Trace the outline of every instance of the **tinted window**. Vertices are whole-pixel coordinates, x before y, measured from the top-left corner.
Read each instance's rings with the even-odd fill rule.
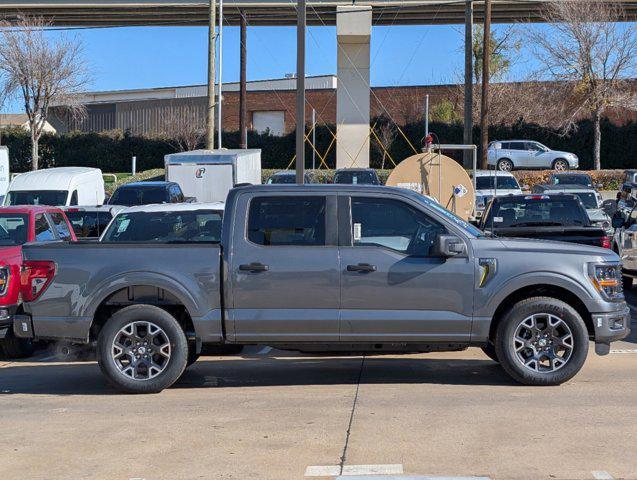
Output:
[[[563,199],[549,198],[534,199],[530,196],[525,198],[508,199],[502,198],[502,200],[493,202],[484,222],[486,228],[520,227],[545,226],[589,226],[589,221],[586,212],[577,199],[572,197]]]
[[[508,148],[514,150],[526,150],[525,143],[523,142],[510,142]]]
[[[261,245],[325,245],[325,197],[316,197],[297,196],[293,197],[256,197],[250,203],[248,225],[248,238],[251,242]]]
[[[431,255],[437,235],[445,231],[444,227],[432,220],[423,213],[404,203],[396,200],[375,198],[351,198],[352,229],[353,246],[377,246],[384,247],[404,253],[427,256]]]
[[[339,184],[366,184],[377,185],[380,183],[377,176],[375,172],[371,171],[337,171],[334,178],[334,183]]]
[[[221,238],[222,212],[211,210],[198,210],[194,211],[168,212],[139,212],[118,214],[102,237],[102,242],[151,243],[180,243],[219,242]]]
[[[573,193],[578,197],[586,209],[594,209],[598,208],[598,201],[597,197],[594,192],[577,192]]]
[[[57,231],[59,236],[63,240],[67,240],[65,241],[71,240],[71,235],[69,227],[67,221],[61,213],[51,213],[50,216]]]
[[[98,212],[76,211],[67,211],[66,214],[72,226],[75,233],[78,238],[99,237],[110,221],[112,217],[111,213],[107,211]]]
[[[526,142],[526,146],[528,150],[537,151],[542,151],[543,149],[540,145],[534,142]]]
[[[506,176],[481,176],[476,178],[476,188],[479,190],[494,189],[494,178],[497,178],[497,189],[518,189],[520,188],[515,178]]]
[[[73,191],[69,205],[74,206],[78,205],[78,193],[76,189],[75,191]]]
[[[38,214],[35,218],[35,237],[36,241],[44,242],[51,241],[56,239],[52,229],[50,225],[43,214]]]
[[[39,191],[9,191],[7,205],[40,205],[61,206],[66,205],[66,201],[68,196],[68,191],[44,190]]]
[[[508,142],[502,142],[501,144],[501,148],[504,149],[509,149],[510,147],[510,143]]]
[[[126,206],[141,205],[159,203],[166,203],[168,199],[167,196],[167,191],[165,187],[161,186],[157,187],[119,188],[110,199],[109,204]]]
[[[292,184],[296,183],[296,179],[295,175],[289,175],[285,174],[287,175],[274,175],[272,176],[268,179],[267,184]]]
[[[553,184],[558,185],[575,185],[592,186],[592,178],[587,175],[575,175],[567,174],[561,175],[553,175]]]
[[[21,214],[9,214],[5,213],[0,215],[0,246],[7,246],[22,245],[27,241],[28,235],[28,216]]]

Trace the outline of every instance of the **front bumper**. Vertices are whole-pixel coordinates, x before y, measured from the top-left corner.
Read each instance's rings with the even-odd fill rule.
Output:
[[[12,329],[14,315],[17,310],[17,306],[2,306],[0,309],[0,339],[6,338],[10,333]]]
[[[621,309],[613,312],[599,313],[592,313],[591,315],[595,331],[595,350],[597,354],[602,355],[609,353],[610,349],[610,343],[614,341],[620,340],[628,336],[631,331],[631,317],[629,308],[624,301],[621,305]]]
[[[567,159],[568,163],[569,163],[569,167],[573,169],[577,169],[579,166],[579,159],[575,158],[571,158]]]

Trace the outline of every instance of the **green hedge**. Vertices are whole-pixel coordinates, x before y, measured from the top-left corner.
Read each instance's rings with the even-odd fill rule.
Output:
[[[101,168],[105,172],[130,172],[132,156],[137,156],[137,171],[163,167],[165,154],[176,152],[174,146],[165,140],[135,136],[128,133],[107,133],[103,134],[74,132],[62,135],[43,135],[40,147],[42,167],[81,165]],[[554,149],[570,151],[579,156],[581,169],[592,169],[592,124],[588,121],[582,121],[575,132],[567,136],[529,124],[517,124],[510,126],[498,126],[490,128],[490,139],[530,138],[537,140]],[[602,167],[606,169],[637,168],[637,123],[630,123],[620,127],[605,120],[602,124]],[[295,141],[295,132],[279,137],[249,132],[248,141],[249,147],[262,149],[263,168],[282,169],[290,165],[294,155]],[[27,171],[30,167],[30,147],[28,134],[21,128],[2,131],[1,142],[9,147],[12,172]],[[402,128],[402,133],[396,131],[396,136],[388,151],[396,163],[420,149],[423,127],[420,123],[413,123]],[[316,126],[316,149],[332,169],[335,165],[335,147],[332,134],[336,129],[332,126]],[[437,123],[430,123],[431,131],[436,133],[440,143],[455,144],[462,143],[463,136],[462,125]],[[224,136],[224,146],[228,148],[238,148],[239,132],[226,132]],[[382,152],[372,145],[371,152],[371,167],[380,168]],[[312,151],[311,145],[306,145],[306,166],[311,167]],[[479,140],[479,128],[473,131],[473,141],[477,144]],[[381,126],[387,120],[377,119],[371,122]],[[449,154],[459,159],[461,154],[457,152]],[[386,168],[391,166],[391,160],[386,160]],[[322,165],[317,155],[316,166]]]

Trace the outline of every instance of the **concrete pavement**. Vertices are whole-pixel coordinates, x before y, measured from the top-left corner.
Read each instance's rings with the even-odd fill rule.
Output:
[[[325,479],[344,473],[343,479],[470,476],[497,479],[637,479],[637,315],[633,315],[633,335],[612,347],[621,352],[598,358],[592,351],[582,372],[563,387],[530,388],[514,384],[497,365],[475,349],[464,352],[398,356],[309,357],[282,352],[252,349],[241,357],[205,357],[190,368],[175,387],[153,396],[120,395],[106,385],[95,362],[61,363],[52,361],[0,362],[0,409],[2,421],[0,477],[4,479],[195,479],[304,479],[306,474],[326,474]],[[386,476],[368,477],[370,472],[384,472]],[[631,292],[630,299],[636,305],[637,296]]]

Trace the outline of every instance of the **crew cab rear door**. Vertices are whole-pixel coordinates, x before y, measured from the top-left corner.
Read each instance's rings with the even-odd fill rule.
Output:
[[[469,256],[445,258],[436,254],[434,247],[438,234],[453,233],[444,224],[401,196],[381,195],[363,192],[359,194],[338,195],[341,289],[341,342],[469,342],[472,319],[474,280],[474,264]]]
[[[290,192],[245,192],[239,195],[236,206],[227,275],[230,285],[226,315],[228,323],[227,334],[230,339],[239,342],[272,342],[339,341],[339,268],[336,228],[336,195],[323,194],[312,191]]]

